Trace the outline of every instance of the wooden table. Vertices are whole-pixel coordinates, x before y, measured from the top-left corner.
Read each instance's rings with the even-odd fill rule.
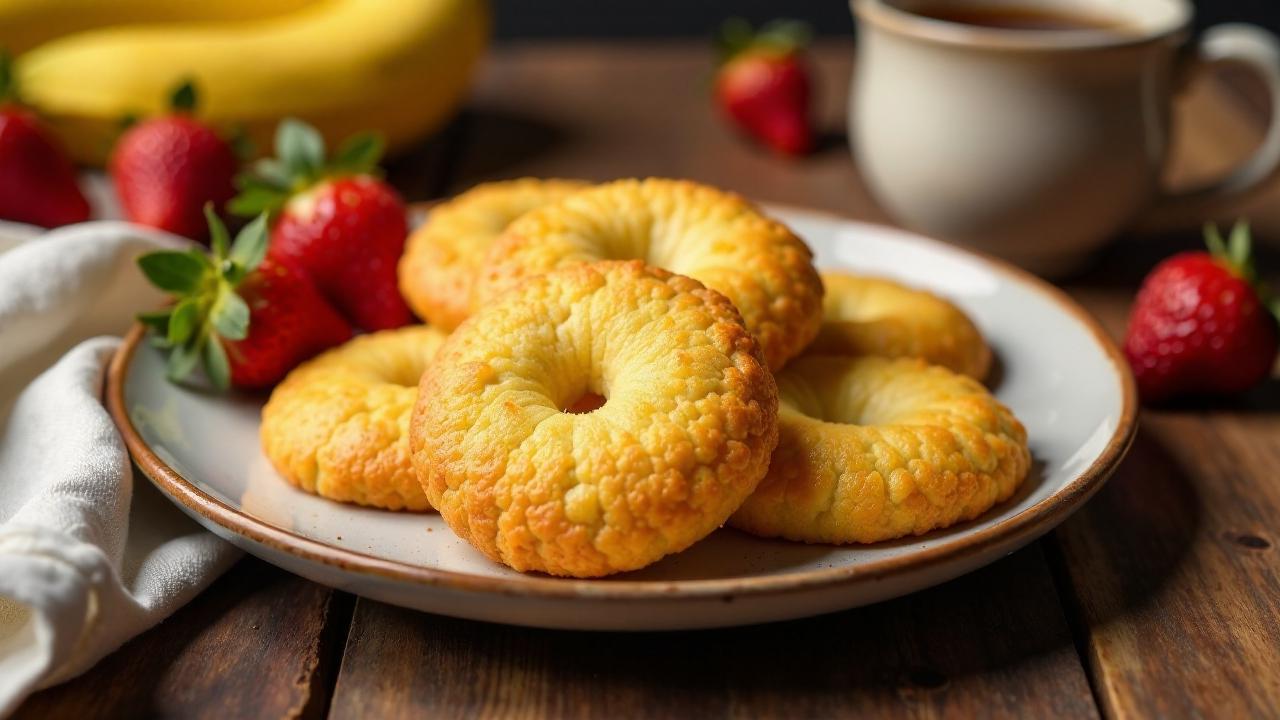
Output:
[[[1010,557],[946,585],[871,607],[814,619],[742,629],[643,635],[570,633],[503,627],[412,612],[327,589],[248,557],[198,599],[76,680],[32,697],[19,717],[105,717],[147,715],[194,717],[406,717],[869,716],[1265,716],[1280,710],[1280,386],[1276,381],[1227,404],[1145,413],[1135,447],[1108,487],[1058,530]],[[858,183],[841,128],[853,47],[846,40],[818,47],[824,141],[814,157],[793,163],[758,151],[727,132],[706,99],[711,57],[702,43],[507,46],[493,52],[465,112],[440,137],[395,164],[390,177],[414,200],[456,192],[480,180],[525,175],[606,178],[651,175],[692,177],[760,198],[883,220]],[[1218,80],[1197,85],[1185,104],[1175,179],[1209,175],[1252,147],[1266,110],[1252,95]],[[1136,283],[1156,259],[1197,241],[1191,235],[1119,240],[1097,266],[1064,285],[1118,336]],[[1263,236],[1280,240],[1280,195],[1271,191],[1248,208]]]

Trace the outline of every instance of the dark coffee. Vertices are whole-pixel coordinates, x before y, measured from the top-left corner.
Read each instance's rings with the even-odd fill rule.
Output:
[[[1123,24],[1115,19],[1068,12],[1060,12],[1043,8],[940,4],[912,8],[911,12],[928,18],[966,25],[999,29],[1037,31],[1100,31],[1123,32]]]

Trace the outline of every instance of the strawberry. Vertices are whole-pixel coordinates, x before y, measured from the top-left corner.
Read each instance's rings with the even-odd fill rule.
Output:
[[[715,98],[723,113],[740,128],[779,153],[796,156],[810,152],[815,144],[811,121],[811,87],[808,67],[802,54],[809,32],[803,24],[793,21],[775,21],[764,26],[759,33],[754,33],[743,20],[730,20],[722,27],[719,41],[721,60],[715,83]]]
[[[1206,227],[1206,240],[1211,252],[1185,252],[1162,261],[1145,279],[1133,308],[1124,347],[1144,401],[1157,402],[1181,395],[1229,394],[1246,390],[1269,376],[1277,355],[1278,335],[1274,311],[1280,318],[1280,305],[1273,304],[1269,313],[1265,290],[1258,285],[1250,253],[1251,237],[1247,225],[1239,222],[1232,230],[1229,243],[1224,242],[1216,227]]]
[[[197,101],[195,88],[189,81],[176,88],[171,98],[172,113],[143,121],[132,126],[119,138],[109,162],[109,169],[125,215],[131,221],[202,241],[209,236],[201,209],[210,201],[219,209],[235,194],[233,179],[239,167],[239,161],[231,143],[193,116]]]
[[[151,283],[175,296],[175,305],[163,311],[138,315],[138,319],[156,332],[156,343],[169,350],[168,375],[172,381],[181,381],[201,362],[209,379],[218,390],[233,386],[248,389],[270,388],[301,362],[352,337],[352,328],[331,308],[307,277],[296,269],[267,259],[267,217],[263,214],[243,228],[231,244],[226,229],[209,204],[205,210],[212,241],[212,255],[201,250],[152,252],[139,257],[138,264]]]
[[[19,104],[8,54],[0,53],[0,218],[50,227],[84,221],[89,217],[90,207],[79,187],[75,168],[54,138],[33,113]]]
[[[411,313],[398,291],[396,265],[403,251],[408,228],[404,203],[393,189],[374,175],[383,144],[374,134],[361,134],[348,139],[334,158],[326,162],[323,139],[316,130],[292,118],[280,124],[275,142],[278,158],[261,160],[237,180],[242,192],[232,203],[233,212],[250,215],[265,211],[278,213],[271,237],[270,258],[304,271],[337,309],[354,324],[369,331],[399,327],[412,321]]]

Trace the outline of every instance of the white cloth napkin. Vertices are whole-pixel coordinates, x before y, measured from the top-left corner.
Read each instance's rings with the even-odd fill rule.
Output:
[[[120,222],[99,221],[46,232],[6,223],[0,224],[0,716],[8,715],[33,691],[74,677],[134,636],[155,625],[203,589],[240,556],[236,550],[189,520],[139,476],[137,483],[125,447],[101,401],[105,367],[135,312],[157,306],[161,296],[146,283],[133,262],[137,255],[154,248],[183,246],[183,239]]]

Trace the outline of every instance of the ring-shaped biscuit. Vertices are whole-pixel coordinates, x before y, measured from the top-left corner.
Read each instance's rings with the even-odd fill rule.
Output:
[[[448,340],[423,377],[411,428],[414,463],[428,497],[452,529],[488,556],[515,569],[589,578],[640,568],[687,547],[719,527],[763,478],[776,438],[776,387],[755,341],[728,300],[694,280],[636,262],[608,261],[574,266],[534,278],[465,321]],[[580,397],[593,393],[604,397],[604,404],[587,413],[566,412]]]
[[[446,330],[452,330],[470,314],[473,283],[485,256],[493,242],[511,222],[528,211],[563,198],[590,185],[574,180],[523,178],[480,184],[450,200],[432,207],[425,221],[409,237],[398,267],[399,288],[406,301],[418,316],[431,324]]]
[[[822,288],[809,248],[784,225],[765,216],[740,196],[688,181],[651,178],[644,180],[621,180],[599,185],[529,212],[511,224],[490,250],[475,295],[481,306],[525,279],[572,263],[609,259],[635,259],[693,278],[728,297],[739,310],[748,329],[758,338],[770,369],[777,369],[802,351],[818,332],[822,311]]]
[[[298,366],[275,388],[262,412],[260,435],[265,454],[280,475],[298,488],[333,500],[393,510],[427,510],[431,509],[411,464],[408,437],[409,420],[421,375],[448,335],[428,326],[413,326],[359,336]]]
[[[825,290],[823,324],[815,340],[806,350],[806,354],[901,357],[919,357],[929,362],[981,380],[988,374],[993,355],[978,329],[966,314],[951,302],[932,293],[914,288],[883,278],[835,272],[822,272]]]
[[[922,533],[974,518],[1012,495],[1028,473],[1030,462],[1025,430],[1012,413],[974,379],[916,359],[862,358],[807,356],[795,361],[779,374],[779,442],[766,478],[731,519],[730,525],[754,534],[812,543],[869,543]]]

